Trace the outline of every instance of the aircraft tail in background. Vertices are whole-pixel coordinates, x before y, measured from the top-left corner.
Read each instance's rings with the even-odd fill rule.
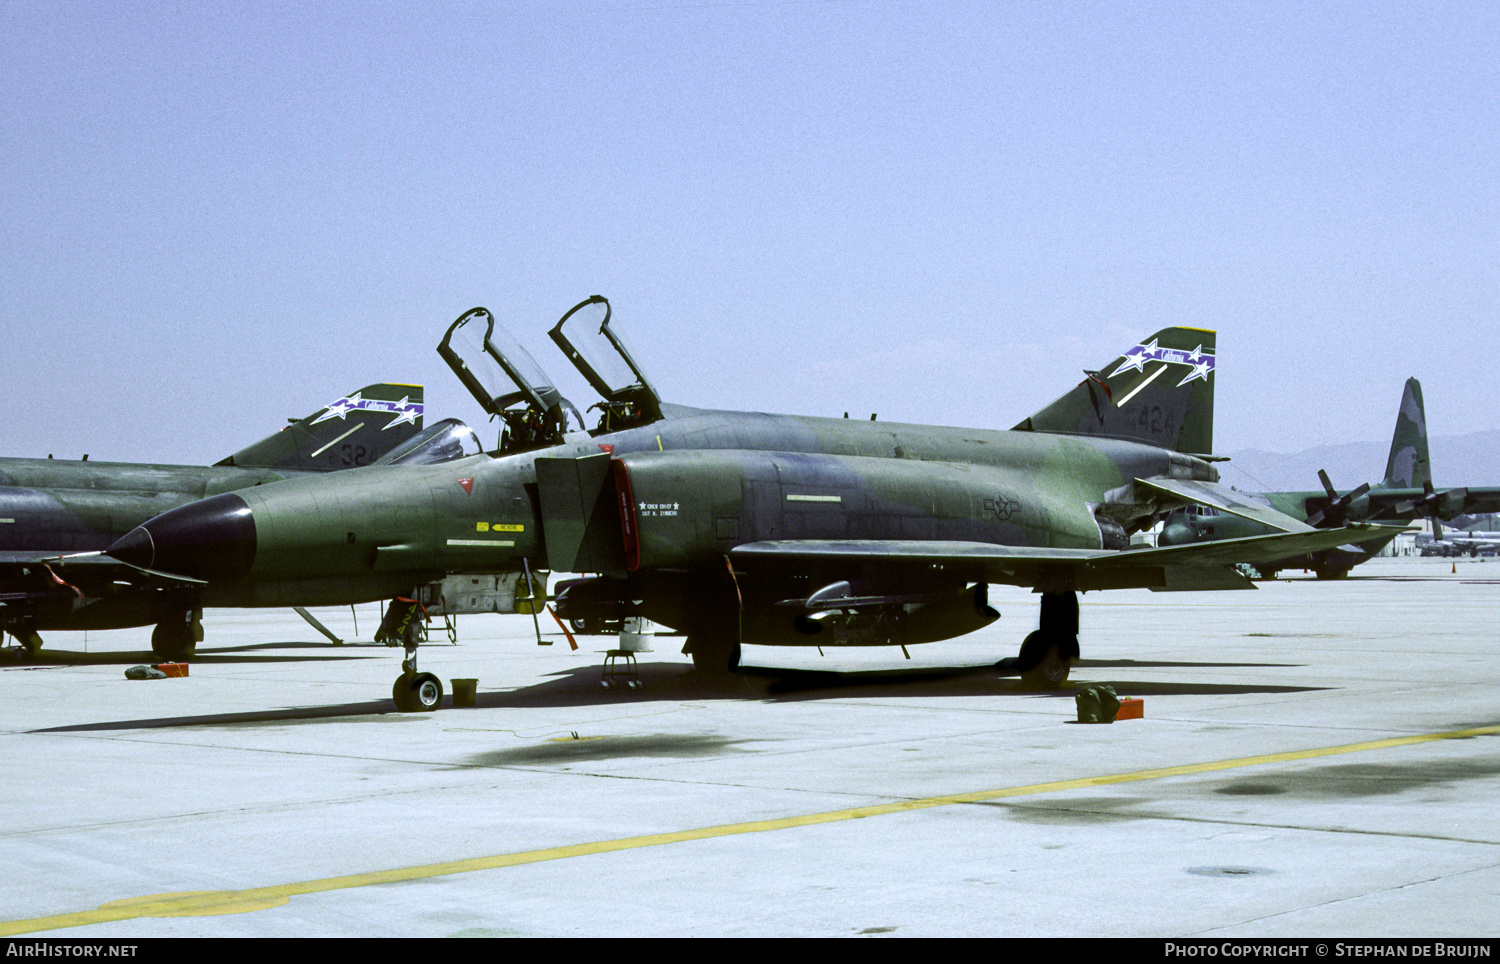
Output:
[[[331,471],[369,464],[422,430],[423,386],[383,383],[371,385],[338,399],[310,415],[216,463],[221,466],[306,471]]]

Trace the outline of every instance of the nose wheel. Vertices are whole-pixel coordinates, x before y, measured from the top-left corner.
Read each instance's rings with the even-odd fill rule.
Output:
[[[433,712],[440,706],[444,693],[442,683],[436,675],[417,671],[417,650],[426,634],[422,621],[413,617],[414,605],[402,615],[398,631],[405,655],[402,664],[402,673],[393,683],[392,696],[398,710],[402,712]],[[390,610],[397,609],[394,603]],[[386,619],[390,619],[389,609]]]
[[[393,699],[400,712],[432,712],[438,708],[443,698],[443,687],[439,677],[430,673],[403,673],[394,683],[392,693]]]

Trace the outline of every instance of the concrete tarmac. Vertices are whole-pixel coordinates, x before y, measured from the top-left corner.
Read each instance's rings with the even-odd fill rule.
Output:
[[[1154,594],[1140,590],[1087,594],[1081,602],[1083,654],[1071,684],[1105,683],[1145,701],[1145,719],[1077,725],[1073,692],[1035,693],[989,669],[1035,627],[1038,598],[1020,590],[991,590],[1001,621],[959,640],[899,650],[818,651],[747,648],[743,674],[723,683],[699,678],[670,636],[639,657],[640,689],[600,686],[605,637],[582,637],[575,653],[553,623],[538,647],[530,616],[460,616],[460,642],[422,647],[422,670],[480,680],[477,707],[397,714],[389,697],[401,651],[367,643],[333,647],[290,611],[211,611],[189,678],[129,682],[124,669],[149,659],[149,630],[50,635],[38,661],[0,660],[1,933],[72,938],[167,936],[802,936],[1493,937],[1500,933],[1500,661],[1496,660],[1500,562],[1394,559],[1365,564],[1348,580],[1280,579],[1252,592]],[[354,635],[348,609],[314,611],[338,634]],[[373,607],[360,608],[357,629],[367,641],[376,626]]]

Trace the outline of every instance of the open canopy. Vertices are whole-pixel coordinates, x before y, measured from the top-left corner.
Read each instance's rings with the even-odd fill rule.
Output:
[[[594,295],[570,309],[548,334],[603,399],[597,406],[603,413],[600,429],[611,430],[661,419],[660,398],[618,333],[610,327],[611,308],[606,298]]]

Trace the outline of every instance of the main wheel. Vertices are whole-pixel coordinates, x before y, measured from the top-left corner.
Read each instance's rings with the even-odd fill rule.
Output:
[[[1024,639],[1018,658],[1022,681],[1028,685],[1049,689],[1059,688],[1067,681],[1072,662],[1064,652],[1057,639],[1045,635],[1040,631],[1035,631]]]
[[[716,638],[699,636],[693,636],[688,639],[685,648],[693,662],[694,669],[701,672],[717,675],[727,675],[737,672],[741,656],[741,648],[739,643],[725,643]]]
[[[173,618],[159,622],[152,632],[152,652],[161,662],[173,662],[191,659],[195,652],[196,642],[193,637],[192,624],[185,618]]]
[[[42,640],[35,629],[23,630],[15,637],[23,648],[27,658],[36,658],[42,647]]]

